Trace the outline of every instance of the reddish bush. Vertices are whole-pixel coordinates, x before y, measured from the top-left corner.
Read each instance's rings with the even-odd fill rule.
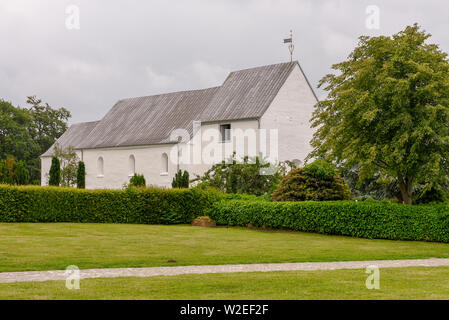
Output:
[[[211,227],[215,227],[216,225],[215,221],[210,218],[211,217],[205,216],[199,216],[193,220],[191,224],[192,226]]]
[[[303,201],[312,200],[316,201],[335,200],[346,200],[350,198],[350,192],[349,188],[344,182],[337,170],[323,160],[318,160],[305,167],[291,170],[283,179],[277,189],[272,193],[272,201]]]

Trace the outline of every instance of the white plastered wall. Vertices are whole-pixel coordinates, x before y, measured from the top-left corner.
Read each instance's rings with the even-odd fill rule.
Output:
[[[50,157],[41,157],[41,185],[43,186],[48,185],[48,176],[51,165],[52,158]]]
[[[189,171],[191,178],[193,178],[197,175],[201,175],[210,168],[213,164],[228,159],[235,151],[238,158],[246,155],[252,155],[251,149],[248,145],[250,140],[249,136],[253,134],[257,137],[258,120],[252,120],[225,121],[213,123],[201,123],[201,130],[197,131],[192,140],[187,144],[190,149],[190,155],[189,164],[183,164],[181,159],[181,168]],[[232,133],[230,142],[221,142],[219,137],[220,133],[220,124],[230,124]],[[240,132],[244,136],[243,140],[235,137],[234,133],[238,134]],[[252,144],[257,144],[257,141],[254,141]],[[198,159],[201,159],[199,163]]]
[[[171,187],[171,183],[178,167],[178,147],[174,144],[159,145],[91,149],[77,150],[78,158],[84,161],[86,168],[86,189],[121,189],[124,183],[128,183],[132,174],[129,161],[130,155],[134,156],[135,162],[135,173],[144,175],[147,185],[162,187]],[[196,175],[201,175],[210,168],[212,164],[224,160],[225,156],[224,148],[229,147],[230,154],[235,151],[241,156],[247,154],[249,148],[245,147],[239,152],[238,142],[235,138],[225,144],[212,138],[213,132],[219,133],[219,124],[231,124],[231,130],[241,130],[244,134],[248,129],[257,133],[258,120],[240,120],[238,121],[230,121],[202,124],[194,139],[188,142],[190,149],[190,155],[189,160],[179,163],[179,169],[188,171],[192,179]],[[48,180],[45,174],[49,172],[51,164],[51,157],[42,157],[42,185],[48,185]],[[204,157],[210,155],[206,150],[217,149],[223,150],[222,157],[216,158],[214,162]],[[162,157],[164,153],[168,155],[168,172],[163,172]],[[98,168],[98,160],[101,156],[103,160],[103,174],[101,175]]]
[[[172,179],[177,169],[177,159],[171,158],[171,151],[173,145],[168,144],[164,145],[159,145],[136,147],[104,148],[98,149],[87,149],[83,150],[83,158],[86,168],[86,188],[91,189],[121,189],[125,183],[128,183],[133,174],[130,164],[130,156],[132,155],[135,160],[134,173],[143,174],[146,180],[147,185],[151,185],[161,187],[171,187]],[[162,162],[162,155],[165,153],[168,157],[168,172],[165,172]],[[103,174],[100,174],[99,169],[97,164],[100,157],[103,157]]]
[[[312,149],[310,145],[314,130],[310,126],[310,121],[317,100],[298,64],[296,65],[267,110],[260,120],[260,125],[261,129],[278,129],[278,153],[280,161],[299,159],[302,163]]]

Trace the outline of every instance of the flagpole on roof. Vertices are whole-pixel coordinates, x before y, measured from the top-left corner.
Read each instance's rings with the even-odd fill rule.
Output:
[[[291,63],[293,60],[293,53],[294,49],[293,38],[292,30],[290,30],[290,37],[285,39],[284,38],[284,43],[288,43],[289,44],[288,47],[290,53]]]

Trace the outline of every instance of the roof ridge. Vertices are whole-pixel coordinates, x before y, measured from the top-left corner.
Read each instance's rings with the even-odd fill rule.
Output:
[[[213,89],[217,89],[221,87],[222,86],[213,86],[215,87],[211,87],[199,89],[183,90],[170,92],[160,93],[152,95],[140,96],[120,99],[116,102],[124,101],[125,100],[136,99],[152,97],[156,97],[161,96],[173,94],[186,93],[193,92],[204,91]]]
[[[242,71],[247,71],[251,70],[260,69],[277,66],[291,64],[299,63],[298,60],[294,60],[292,61],[284,62],[267,65],[253,67],[242,69],[231,71],[230,74]]]
[[[223,86],[221,84],[220,86],[216,86],[204,88],[197,89],[183,90],[168,92],[160,93],[149,95],[133,97],[123,98],[118,100],[117,102],[123,101],[126,100],[143,98],[154,97],[172,94],[183,93],[202,91],[213,89],[217,89]],[[250,70],[261,69],[275,66],[291,64],[299,63],[297,59],[293,61],[276,63],[267,65],[253,67],[242,69],[231,71],[226,78],[224,82],[228,79],[231,74],[242,71],[246,71]]]
[[[95,123],[101,121],[101,119],[99,120],[91,121],[79,122],[70,124],[70,126],[77,125],[86,124]]]

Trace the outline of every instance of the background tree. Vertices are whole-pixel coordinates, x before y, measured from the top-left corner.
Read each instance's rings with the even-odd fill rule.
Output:
[[[52,157],[52,162],[51,167],[49,173],[49,185],[52,186],[59,186],[60,182],[60,163],[59,159],[55,156]]]
[[[13,158],[17,161],[25,161],[27,165],[29,173],[29,180],[40,180],[41,176],[40,171],[40,155],[44,153],[67,129],[67,121],[70,116],[70,112],[63,108],[55,109],[51,108],[48,104],[42,105],[42,101],[33,96],[29,96],[27,102],[31,105],[30,109],[17,107],[6,101],[0,99],[0,159]]]
[[[15,176],[17,171],[17,167],[16,169],[14,163],[14,158],[8,158],[0,161],[0,183],[5,184],[14,184]]]
[[[79,161],[78,163],[77,174],[77,188],[84,189],[85,189],[85,176],[86,174],[85,169],[85,165],[83,161]]]
[[[437,45],[425,43],[430,36],[416,24],[390,37],[361,37],[358,45],[345,61],[331,66],[339,73],[326,75],[318,84],[329,92],[327,98],[317,104],[312,120],[312,126],[318,128],[312,140],[314,150],[309,157],[322,155],[347,169],[357,164],[360,169],[360,179],[370,178],[376,173],[396,180],[400,190],[402,202],[412,204],[413,186],[418,183],[438,184],[447,182],[449,170],[449,66],[446,53],[442,52]]]
[[[29,174],[26,163],[23,161],[17,161],[13,158],[8,158],[4,160],[0,160],[0,183],[11,184],[24,185],[29,183]]]
[[[32,118],[26,109],[15,107],[10,103],[6,101],[0,100],[0,159],[12,158],[25,161],[29,164],[32,162],[33,157],[37,154],[39,149],[29,133],[28,129],[32,124]]]
[[[32,120],[28,128],[30,136],[38,147],[36,151],[31,155],[31,159],[28,160],[31,170],[32,179],[40,179],[40,160],[39,156],[49,149],[60,136],[66,131],[68,126],[67,122],[71,115],[67,109],[63,108],[54,109],[47,103],[43,104],[41,99],[39,99],[35,96],[27,96],[27,103],[31,106],[27,110]]]
[[[383,175],[379,172],[376,172],[372,177],[363,179],[364,180],[359,179],[360,173],[358,166],[356,166],[349,168],[344,168],[341,170],[341,174],[345,182],[349,187],[353,197],[362,199],[363,200],[371,198],[380,201],[380,200],[397,198],[402,203],[401,195],[397,181],[397,179]]]

